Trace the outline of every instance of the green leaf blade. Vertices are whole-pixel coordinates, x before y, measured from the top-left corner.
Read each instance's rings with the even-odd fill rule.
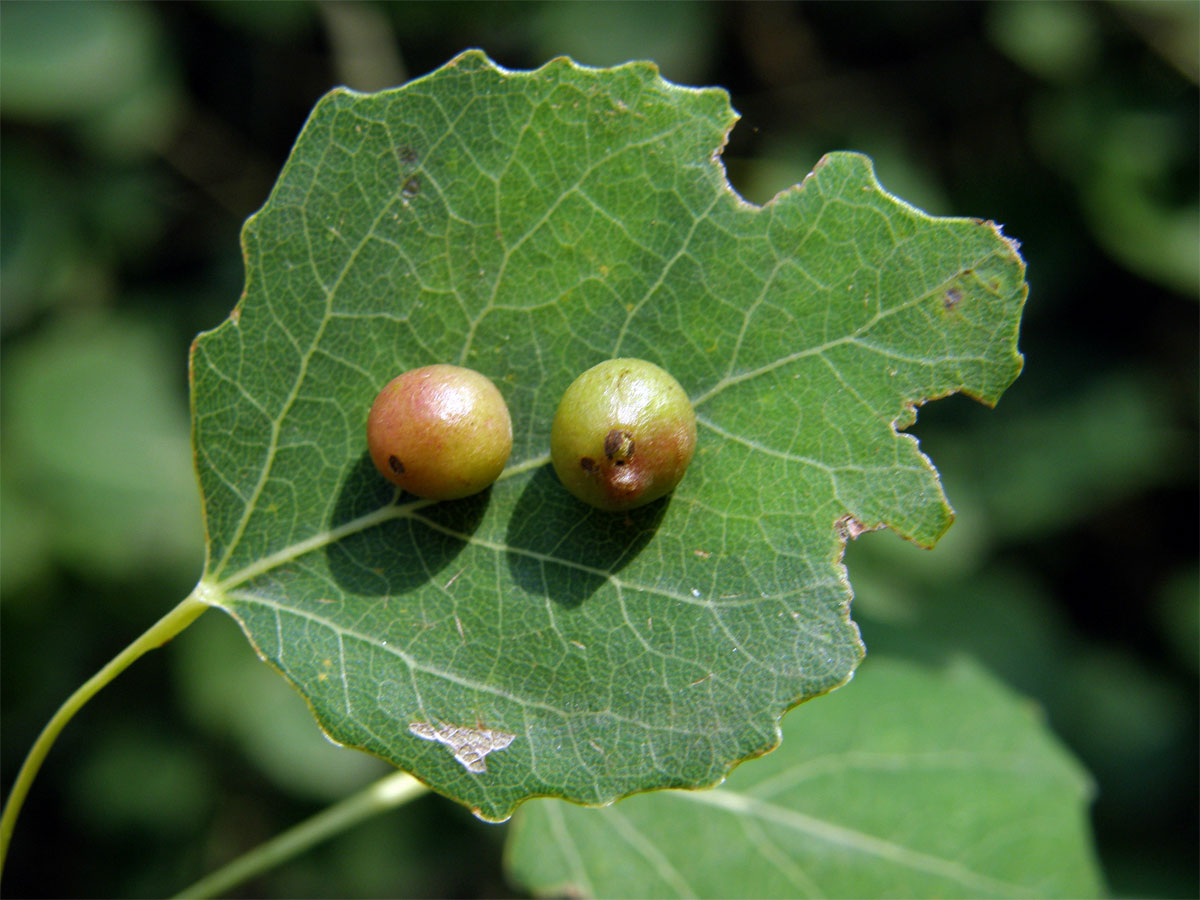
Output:
[[[265,207],[246,224],[247,290],[230,320],[197,340],[192,356],[194,440],[210,545],[206,576],[262,655],[299,687],[332,738],[383,756],[492,819],[505,818],[520,801],[543,793],[595,804],[650,787],[714,784],[738,761],[776,746],[781,712],[846,681],[863,654],[840,561],[842,541],[862,528],[888,526],[931,545],[951,521],[936,475],[911,438],[896,433],[922,401],[961,389],[990,402],[1020,369],[1014,341],[1024,290],[1021,259],[991,225],[927,217],[882,192],[864,156],[831,154],[806,182],[758,210],[729,190],[716,154],[735,118],[724,92],[669,86],[648,63],[594,71],[560,59],[533,73],[505,73],[476,51],[403,88],[366,96],[338,90],[318,103]],[[561,391],[587,366],[620,354],[643,356],[671,371],[695,400],[701,431],[696,461],[673,497],[621,517],[586,509],[563,491],[546,463],[550,423]],[[377,389],[401,370],[439,361],[471,365],[497,382],[514,418],[514,450],[508,470],[484,495],[441,505],[395,495],[365,457],[364,421]]]
[[[1010,897],[1099,896],[1102,892],[1085,813],[1092,786],[1077,764],[1047,732],[1030,708],[973,664],[961,662],[940,671],[882,658],[868,663],[851,688],[784,719],[784,747],[764,759],[736,770],[722,787],[709,791],[655,793],[634,797],[606,809],[581,809],[545,799],[520,810],[506,856],[511,875],[536,894],[614,897]]]

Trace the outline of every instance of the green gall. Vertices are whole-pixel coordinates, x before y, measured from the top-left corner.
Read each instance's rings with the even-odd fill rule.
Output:
[[[367,423],[367,442],[372,461],[381,474],[394,484],[419,497],[436,500],[458,499],[480,492],[494,482],[504,468],[512,449],[512,424],[507,405],[495,385],[482,374],[470,369],[444,363],[410,370],[391,380],[379,393],[370,410]]]
[[[551,429],[551,459],[558,477],[569,492],[582,501],[602,510],[619,511],[643,506],[671,492],[681,480],[694,454],[697,436],[695,412],[685,391],[669,373],[648,361],[624,358],[605,361],[584,372],[567,388],[559,404]]]

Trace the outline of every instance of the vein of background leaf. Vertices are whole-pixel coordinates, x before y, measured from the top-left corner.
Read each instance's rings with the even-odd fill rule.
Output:
[[[970,891],[991,895],[1026,896],[1028,887],[991,878],[973,871],[958,863],[929,855],[890,841],[884,840],[856,829],[847,828],[780,806],[722,788],[716,788],[710,791],[694,791],[678,792],[678,796],[699,803],[719,807],[737,816],[749,816],[831,843],[847,847],[855,851],[889,861],[900,866],[951,880]]]
[[[582,890],[585,896],[594,897],[598,894],[593,887],[581,854],[563,817],[561,808],[554,804],[547,812],[550,819],[553,834],[568,863],[575,886]]]
[[[882,772],[959,771],[975,773],[987,772],[1019,775],[1024,781],[1061,779],[1061,771],[1032,768],[1029,760],[1002,752],[988,753],[971,751],[949,750],[934,752],[876,753],[856,751],[814,757],[777,775],[759,782],[743,793],[761,799],[775,797],[795,786],[815,779],[852,772]]]
[[[639,831],[635,825],[615,807],[610,807],[605,810],[605,819],[614,829],[624,841],[649,863],[663,881],[679,894],[681,898],[697,897],[700,893],[687,880],[684,876],[658,848],[653,840]]]
[[[835,893],[819,886],[784,849],[780,846],[756,819],[743,815],[738,821],[750,845],[758,850],[760,854],[784,876],[793,887],[795,896],[802,897],[831,897]]]

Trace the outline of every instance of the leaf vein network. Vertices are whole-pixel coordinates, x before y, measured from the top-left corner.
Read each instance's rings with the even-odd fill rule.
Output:
[[[907,311],[941,293],[956,279],[956,275],[921,293],[915,294],[909,299],[887,308],[878,308],[869,319],[847,334],[812,345],[783,356],[776,360],[735,375],[727,375],[697,396],[692,398],[693,405],[698,407],[719,393],[729,388],[810,356],[822,355],[827,351],[846,344],[860,343],[862,337],[882,321],[893,316]],[[968,269],[982,265],[983,259],[972,263]]]
[[[265,607],[275,615],[282,636],[282,615],[292,616],[322,627],[334,633],[367,645],[373,651],[387,654],[402,662],[414,677],[419,674],[451,683],[475,692],[495,696],[519,707],[542,710],[565,720],[601,716],[619,723],[653,731],[685,735],[696,735],[696,729],[648,722],[619,714],[611,708],[570,710],[539,700],[518,696],[487,682],[481,682],[423,662],[406,652],[390,645],[382,645],[378,639],[306,610],[285,606],[266,596],[244,591],[235,591],[230,595],[238,601],[247,605]]]
[[[631,324],[648,301],[665,282],[668,274],[679,260],[688,254],[689,248],[699,226],[722,198],[722,194],[716,192],[711,201],[703,211],[694,217],[691,226],[681,240],[675,253],[665,261],[655,282],[648,287],[641,297],[626,314],[613,346],[612,351],[613,358],[620,357],[622,345]]]
[[[583,185],[600,166],[618,155],[639,147],[650,146],[663,141],[682,128],[681,123],[646,139],[628,143],[589,162],[577,175],[572,185],[563,187],[541,215],[519,236],[510,244],[506,246],[495,276],[489,300],[476,316],[470,317],[470,322],[459,357],[459,365],[466,364],[477,328],[484,317],[494,307],[509,264],[517,250],[528,240],[549,222],[551,218],[567,199],[578,194],[590,203],[594,202],[582,189]],[[495,226],[499,231],[502,224],[499,219],[501,182],[498,177],[495,181],[497,220]],[[596,204],[597,211],[602,210],[601,206]]]
[[[310,362],[319,347],[326,328],[331,320],[330,313],[336,293],[348,273],[390,207],[391,203],[384,205],[357,245],[344,262],[332,284],[325,287],[315,266],[311,244],[311,229],[306,225],[302,230],[309,247],[309,255],[315,283],[320,286],[325,296],[325,309],[306,350],[302,354],[293,383],[276,416],[268,418],[271,423],[270,433],[259,479],[252,492],[239,521],[226,545],[225,552],[212,571],[214,577],[219,576],[238,546],[256,510],[257,501],[268,482],[278,446],[282,424],[300,395]],[[259,266],[261,260],[256,260],[255,267]]]

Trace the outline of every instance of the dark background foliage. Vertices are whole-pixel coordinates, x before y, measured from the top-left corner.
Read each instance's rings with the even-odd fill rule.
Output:
[[[1032,286],[1022,339],[1027,370],[995,411],[956,397],[925,407],[915,431],[941,472],[960,519],[937,550],[925,554],[884,533],[861,537],[846,554],[867,648],[929,659],[969,652],[1033,700],[1095,776],[1098,853],[1116,895],[1197,896],[1197,550],[1198,6],[1193,3],[655,3],[325,3],[33,4],[12,0],[0,5],[2,440],[2,775],[6,791],[33,737],[62,698],[191,589],[202,564],[202,535],[188,448],[186,354],[193,333],[219,323],[241,292],[240,225],[264,200],[312,104],[335,84],[375,90],[427,72],[474,45],[510,68],[532,68],[561,53],[596,66],[652,57],[671,81],[726,87],[743,117],[724,154],[733,185],[756,203],[801,178],[827,149],[858,149],[874,157],[883,186],[932,213],[991,217],[1022,242]],[[35,786],[15,837],[3,891],[9,896],[161,896],[381,774],[381,763],[326,745],[297,696],[256,660],[228,618],[211,612],[165,650],[142,659],[70,723]],[[499,861],[503,831],[428,796],[336,839],[242,889],[255,896],[505,896]]]

